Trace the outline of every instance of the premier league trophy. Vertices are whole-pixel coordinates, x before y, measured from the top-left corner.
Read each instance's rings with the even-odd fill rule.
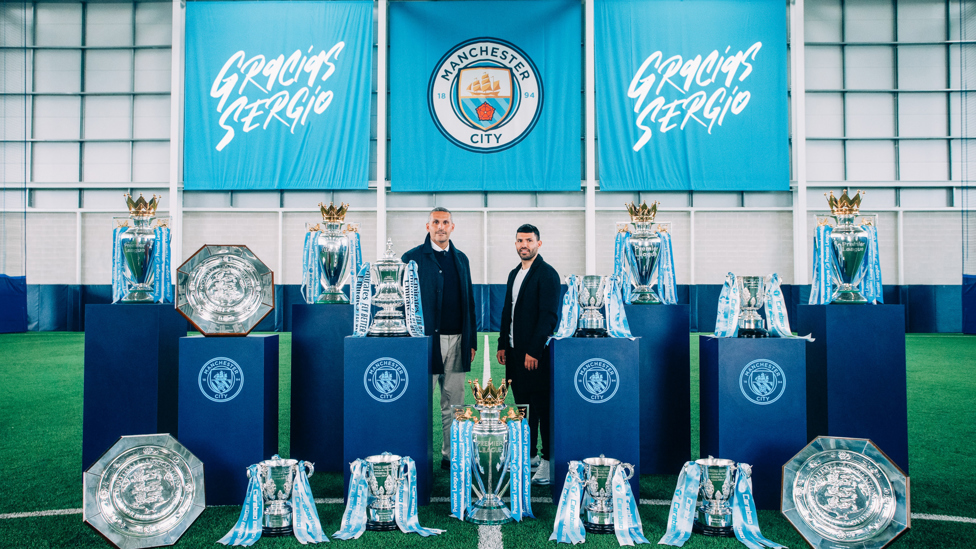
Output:
[[[834,283],[838,287],[831,298],[831,303],[848,304],[865,304],[868,300],[859,292],[859,286],[867,271],[865,259],[868,250],[869,238],[868,232],[859,225],[854,224],[858,215],[862,194],[859,190],[852,199],[845,188],[839,200],[831,192],[828,198],[831,214],[836,223],[829,236],[829,256],[833,269]]]
[[[367,506],[367,516],[366,529],[372,531],[389,531],[398,529],[395,519],[395,507],[397,488],[406,476],[406,472],[401,456],[385,453],[380,455],[369,456],[365,458],[367,484],[372,500]]]
[[[323,221],[321,225],[313,226],[311,230],[319,231],[315,243],[315,260],[319,262],[320,280],[322,291],[315,302],[321,304],[348,304],[349,300],[342,290],[342,286],[345,282],[349,269],[351,248],[349,239],[343,229],[344,221],[349,205],[341,202],[338,208],[331,201],[327,208],[323,203],[319,203]]]
[[[740,296],[740,312],[738,324],[738,338],[765,338],[769,335],[764,326],[764,321],[758,313],[759,309],[763,307],[765,298],[765,278],[761,276],[738,276],[736,280]]]
[[[403,308],[405,303],[403,284],[406,266],[394,253],[392,247],[392,238],[387,243],[387,248],[383,258],[376,261],[372,267],[376,277],[376,292],[373,298],[373,303],[383,309],[375,315],[368,332],[367,336],[408,336],[409,334],[404,318]]]
[[[695,460],[701,471],[699,495],[700,503],[693,527],[693,531],[709,536],[734,537],[733,524],[732,501],[737,474],[749,474],[749,471],[740,471],[733,460],[710,458]]]
[[[611,458],[606,458],[602,453],[599,457],[583,459],[584,479],[578,479],[578,473],[571,469],[570,474],[581,483],[592,500],[585,508],[585,517],[583,524],[586,532],[595,533],[614,533],[614,529],[612,480],[617,468],[623,468],[623,478],[626,482],[634,475],[633,465]]]
[[[152,226],[160,197],[154,195],[148,203],[141,194],[134,202],[130,194],[125,194],[126,202],[133,226],[119,235],[119,244],[121,248],[123,261],[123,276],[129,288],[128,293],[121,299],[121,303],[154,303],[154,267],[157,245],[154,228]]]
[[[630,269],[636,286],[632,298],[631,304],[660,304],[661,300],[652,288],[655,283],[656,269],[661,247],[661,238],[653,228],[659,202],[653,202],[649,208],[646,202],[638,206],[632,202],[626,205],[635,229],[628,240],[628,246],[631,253],[627,254]]]
[[[298,461],[293,459],[283,459],[276,455],[272,459],[259,462],[257,468],[264,501],[264,509],[262,534],[266,536],[290,536],[293,532],[293,519],[292,490],[298,471]],[[309,478],[314,474],[314,465],[309,462],[304,462]]]
[[[604,298],[606,287],[610,282],[610,277],[604,276],[594,276],[588,275],[580,278],[578,284],[578,290],[579,302],[583,310],[580,316],[577,330],[574,336],[594,338],[607,337],[606,322],[600,311],[604,304]]]

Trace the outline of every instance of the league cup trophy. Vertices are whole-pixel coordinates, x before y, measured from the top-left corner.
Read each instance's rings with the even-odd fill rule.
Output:
[[[629,266],[636,286],[632,296],[631,304],[660,304],[661,300],[652,287],[655,283],[657,262],[660,254],[661,240],[657,232],[653,228],[659,202],[653,202],[649,208],[646,202],[638,206],[632,202],[626,205],[635,229],[628,241],[628,246],[632,253],[627,254]]]
[[[831,299],[831,303],[848,304],[865,304],[868,300],[859,292],[859,286],[867,270],[865,259],[868,248],[869,238],[868,232],[854,222],[858,215],[862,194],[859,190],[852,199],[845,188],[839,200],[835,198],[832,191],[828,198],[831,214],[836,223],[829,236],[830,244],[829,251],[835,284],[837,288]]]
[[[298,461],[293,459],[282,459],[276,454],[269,460],[258,462],[258,471],[264,502],[264,509],[262,535],[267,536],[290,536],[293,532],[293,522],[292,491],[295,479],[298,474]],[[307,476],[311,477],[315,471],[312,463],[306,461]]]
[[[586,532],[595,533],[614,533],[612,480],[617,468],[624,468],[623,476],[625,481],[630,479],[634,473],[633,465],[611,458],[606,458],[602,453],[599,457],[583,459],[584,478],[580,480],[588,495],[592,498],[592,502],[585,506],[585,518],[583,524]],[[576,471],[571,470],[574,480],[578,480]]]
[[[737,474],[748,473],[748,471],[739,472],[735,462],[730,460],[710,458],[695,460],[701,469],[701,474],[699,494],[700,503],[693,527],[693,531],[708,536],[734,537],[733,526],[732,501]]]
[[[403,308],[405,303],[403,284],[406,266],[394,253],[392,247],[392,238],[387,241],[387,248],[383,258],[376,261],[372,267],[376,278],[376,291],[372,302],[383,310],[377,312],[367,334],[369,336],[408,336],[409,334],[404,318]]]
[[[331,201],[327,208],[323,203],[319,203],[323,221],[321,226],[317,225],[311,228],[320,232],[315,242],[316,254],[315,260],[318,261],[321,275],[320,280],[322,291],[315,303],[322,304],[348,304],[349,300],[342,290],[342,286],[345,282],[349,271],[350,255],[350,242],[343,229],[344,221],[349,205],[341,202],[338,208]]]
[[[152,227],[160,197],[154,195],[148,203],[141,195],[133,202],[131,195],[125,194],[126,200],[133,226],[121,233],[119,237],[124,266],[123,274],[129,288],[128,293],[121,299],[121,303],[153,303],[155,254],[156,242],[155,231]]]
[[[761,276],[740,276],[735,279],[740,295],[740,312],[738,324],[738,338],[763,338],[768,337],[768,333],[764,326],[764,321],[758,313],[759,309],[763,307],[765,295],[765,278]]]
[[[366,476],[367,484],[371,497],[367,507],[367,516],[366,529],[372,531],[389,531],[397,529],[394,512],[395,508],[397,488],[406,476],[406,471],[401,456],[386,453],[366,457]]]
[[[580,278],[578,285],[578,298],[583,311],[580,316],[577,330],[574,336],[595,338],[600,337],[607,337],[606,322],[600,311],[604,304],[604,294],[606,285],[610,283],[610,277],[604,276],[594,276],[588,275]]]

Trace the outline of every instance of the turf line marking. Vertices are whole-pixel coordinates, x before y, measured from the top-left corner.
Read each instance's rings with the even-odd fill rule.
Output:
[[[647,499],[640,499],[639,503],[642,505],[663,506],[671,506],[671,500]]]
[[[935,514],[913,513],[911,516],[912,519],[927,520],[937,521],[956,522],[974,524],[976,524],[976,518],[962,517]]]
[[[503,549],[502,536],[500,526],[490,526],[480,525],[478,529],[478,549]]]
[[[317,498],[314,500],[316,504],[343,504],[343,498]]]
[[[80,514],[84,511],[79,507],[78,509],[65,509],[42,511],[0,514],[0,520],[23,518],[54,516]]]

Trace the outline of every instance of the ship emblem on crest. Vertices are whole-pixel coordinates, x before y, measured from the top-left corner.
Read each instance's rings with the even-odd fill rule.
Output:
[[[617,369],[610,362],[603,359],[589,359],[580,365],[575,374],[575,384],[577,392],[585,401],[592,403],[601,403],[609,401],[616,393],[619,386],[619,377]]]
[[[748,400],[756,404],[765,405],[775,402],[784,394],[786,383],[785,374],[780,366],[771,360],[759,359],[748,363],[743,369],[740,374],[739,386],[742,393]]]
[[[373,399],[382,402],[392,402],[402,397],[407,388],[409,380],[407,372],[403,364],[397,360],[389,357],[385,357],[373,361],[366,369],[364,376],[364,385],[367,392]]]
[[[208,361],[201,369],[198,376],[198,385],[203,395],[210,400],[216,402],[226,402],[234,399],[240,392],[243,386],[243,373],[241,367],[232,359],[225,357],[217,357]]]

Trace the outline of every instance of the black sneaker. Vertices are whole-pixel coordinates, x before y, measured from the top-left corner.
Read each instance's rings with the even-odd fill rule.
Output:
[[[450,461],[451,460],[442,458],[440,466],[442,470],[450,470]]]

